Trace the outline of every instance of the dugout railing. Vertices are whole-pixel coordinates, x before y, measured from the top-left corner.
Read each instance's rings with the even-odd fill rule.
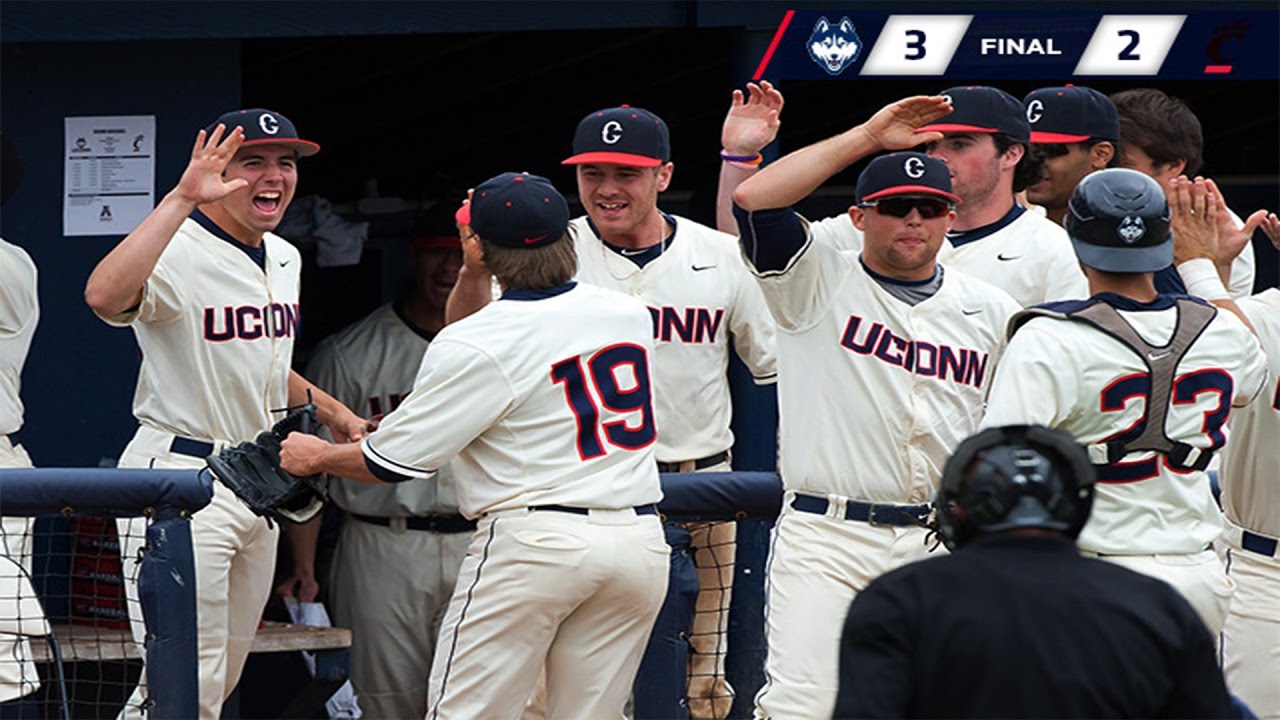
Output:
[[[28,530],[35,535],[32,557],[15,559],[26,569],[36,568],[32,580],[51,628],[48,637],[30,637],[28,645],[48,645],[48,650],[35,653],[44,661],[42,698],[60,705],[59,711],[45,716],[97,714],[93,710],[69,711],[67,685],[73,679],[64,666],[88,654],[72,647],[72,643],[91,648],[100,661],[128,663],[133,653],[128,625],[128,610],[113,615],[99,607],[97,614],[80,612],[81,625],[73,622],[72,584],[68,581],[70,557],[74,552],[73,522],[89,518],[104,518],[114,534],[114,518],[146,518],[146,529],[138,575],[138,596],[145,624],[144,649],[148,676],[146,698],[140,710],[157,719],[193,718],[198,714],[198,687],[195,576],[189,521],[190,515],[207,505],[212,497],[212,478],[207,471],[62,468],[0,469],[0,516],[36,519]],[[79,569],[84,578],[110,586],[110,574],[90,564]],[[30,626],[29,618],[0,617],[0,628]],[[110,553],[109,542],[99,538],[86,540],[85,547]],[[118,672],[127,696],[130,673]],[[29,603],[16,602],[5,606],[30,607]],[[19,591],[19,585],[5,589],[8,593]]]

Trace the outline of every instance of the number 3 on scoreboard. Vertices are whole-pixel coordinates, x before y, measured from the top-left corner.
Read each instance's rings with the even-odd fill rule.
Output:
[[[594,354],[584,365],[580,356],[565,359],[553,365],[550,374],[552,383],[564,385],[566,400],[575,418],[577,429],[576,447],[582,461],[592,459],[606,454],[600,431],[608,444],[626,450],[637,450],[648,446],[656,440],[656,428],[653,418],[651,387],[646,350],[632,343],[608,346]],[[619,371],[628,373],[631,377],[625,384],[619,381]],[[626,416],[639,413],[638,423],[629,424]],[[606,418],[603,422],[601,408]]]

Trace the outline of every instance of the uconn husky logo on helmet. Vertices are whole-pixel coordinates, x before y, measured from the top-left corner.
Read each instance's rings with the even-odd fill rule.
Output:
[[[1129,244],[1133,244],[1139,240],[1145,235],[1146,231],[1145,225],[1141,217],[1131,216],[1126,216],[1117,227],[1117,233],[1121,240]]]
[[[816,24],[807,44],[810,57],[830,75],[838,75],[859,56],[862,45],[850,20],[846,17],[842,17],[838,25],[832,26],[825,17],[821,17]]]

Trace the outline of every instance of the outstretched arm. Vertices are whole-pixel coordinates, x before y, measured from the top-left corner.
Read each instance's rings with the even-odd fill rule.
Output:
[[[717,229],[730,234],[737,234],[737,226],[732,211],[733,193],[740,184],[760,168],[759,163],[724,160],[724,156],[745,158],[758,157],[762,150],[774,140],[780,127],[780,115],[784,101],[782,94],[767,80],[758,84],[748,83],[746,97],[738,88],[733,91],[731,105],[722,127],[722,144],[723,152],[717,198],[716,215]]]
[[[223,139],[224,126],[220,123],[209,137],[203,129],[197,134],[190,161],[177,186],[166,195],[152,212],[94,268],[85,287],[85,301],[102,317],[112,317],[138,305],[141,300],[144,285],[166,247],[183,222],[199,205],[214,202],[248,185],[248,181],[239,178],[226,182],[221,175],[243,141],[243,129],[238,126]]]
[[[952,108],[942,97],[914,96],[893,103],[883,108],[865,122],[833,137],[791,153],[773,163],[742,183],[733,194],[734,203],[749,211],[787,207],[795,204],[810,194],[829,178],[861,159],[879,151],[908,149],[917,145],[941,140],[943,134],[935,132],[919,133],[918,129],[950,113]]]
[[[357,415],[343,404],[296,372],[291,370],[288,381],[288,401],[291,406],[304,404],[309,400],[316,405],[316,416],[321,423],[328,427],[336,441],[344,443],[356,442],[364,438],[370,427],[369,422]]]

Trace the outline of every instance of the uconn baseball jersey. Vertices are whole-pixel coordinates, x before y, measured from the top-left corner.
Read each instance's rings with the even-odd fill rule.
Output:
[[[734,442],[729,426],[732,412],[727,374],[730,334],[736,350],[759,385],[776,381],[773,325],[758,289],[742,260],[735,238],[682,217],[668,216],[676,231],[660,256],[641,267],[603,244],[584,216],[571,222],[579,261],[578,280],[636,297],[648,307],[655,348],[651,370],[655,386],[655,411],[660,432],[655,458],[662,462],[678,462],[706,457],[728,450]]]
[[[1009,296],[989,284],[958,271],[946,270],[939,291],[914,307],[892,296],[868,273],[857,252],[827,233],[810,232],[809,241],[783,272],[761,274],[758,281],[778,326],[779,397],[783,479],[786,489],[821,495],[833,493],[860,500],[891,503],[928,503],[932,498],[946,460],[959,442],[975,431],[1003,342],[1004,322],[1019,308]]]
[[[21,373],[39,317],[36,267],[24,249],[0,239],[0,467],[31,467],[31,462],[23,447],[12,445],[6,435],[17,431],[23,424],[23,407],[19,394]],[[0,704],[38,690],[40,683],[35,665],[28,660],[30,651],[26,634],[37,635],[47,633],[42,612],[28,578],[31,568],[29,518],[0,518]]]
[[[1229,422],[1231,441],[1225,451],[1219,475],[1222,491],[1222,504],[1228,523],[1218,550],[1229,575],[1237,584],[1222,633],[1223,667],[1229,687],[1260,717],[1280,717],[1280,598],[1280,491],[1280,298],[1280,289],[1273,288],[1237,302],[1253,326],[1268,357],[1270,377],[1260,399],[1234,412]]]
[[[1126,345],[1083,323],[1039,316],[1026,322],[1010,340],[993,385],[983,426],[1029,423],[1048,425],[1072,434],[1083,445],[1097,444],[1144,421],[1146,410],[1144,396],[1149,385],[1146,365]],[[1134,452],[1112,465],[1099,465],[1099,481],[1092,513],[1077,543],[1081,549],[1104,554],[1198,554],[1222,532],[1222,522],[1205,473],[1172,466],[1164,455]],[[1220,310],[1178,364],[1164,431],[1169,438],[1202,449],[1221,447],[1227,440],[1226,421],[1231,409],[1257,396],[1267,376],[1265,358],[1255,338],[1234,315]],[[1159,346],[1169,341],[1176,322],[1175,297],[1162,295],[1148,305],[1114,295],[1102,294],[1148,343]]]
[[[265,272],[242,250],[212,233],[193,218],[186,219],[165,250],[145,285],[142,302],[137,308],[103,320],[117,326],[133,326],[143,357],[132,409],[141,423],[190,438],[228,442],[250,439],[282,417],[268,412],[287,405],[287,383],[299,321],[300,254],[290,243],[271,233],[264,234]]]
[[[1004,290],[1024,307],[1051,301],[1089,297],[1088,287],[1065,230],[1039,213],[1016,205],[1004,218],[988,226],[968,231],[952,231],[939,250],[938,262],[948,269],[957,269],[984,280]],[[861,248],[862,236],[847,213],[812,224],[814,237],[826,237],[834,246],[857,250]]]
[[[366,460],[375,475],[392,480],[428,477],[452,459],[461,513],[473,519],[485,513],[547,504],[589,508],[628,508],[657,502],[661,496],[653,449],[656,436],[650,378],[653,343],[650,316],[640,302],[590,285],[572,283],[545,291],[510,291],[472,316],[444,328],[427,349],[414,391],[362,444]]]
[[[1239,300],[1238,305],[1251,322],[1267,355],[1270,374],[1269,383],[1259,400],[1234,411],[1230,420],[1231,441],[1222,458],[1220,478],[1223,511],[1232,523],[1272,538],[1280,538],[1280,289],[1273,288],[1253,296]]]
[[[392,303],[378,308],[363,320],[325,339],[315,349],[307,367],[307,378],[363,417],[383,416],[396,409],[413,388],[429,339],[414,328],[399,314]],[[434,478],[378,485],[338,478],[330,485],[330,494],[340,507],[350,512],[379,517],[400,517],[437,513],[457,513],[457,503],[450,471],[444,466]]]
[[[0,239],[0,436],[14,433],[22,427],[23,406],[20,396],[20,376],[39,318],[39,309],[37,293],[37,268],[27,253],[17,246]]]

